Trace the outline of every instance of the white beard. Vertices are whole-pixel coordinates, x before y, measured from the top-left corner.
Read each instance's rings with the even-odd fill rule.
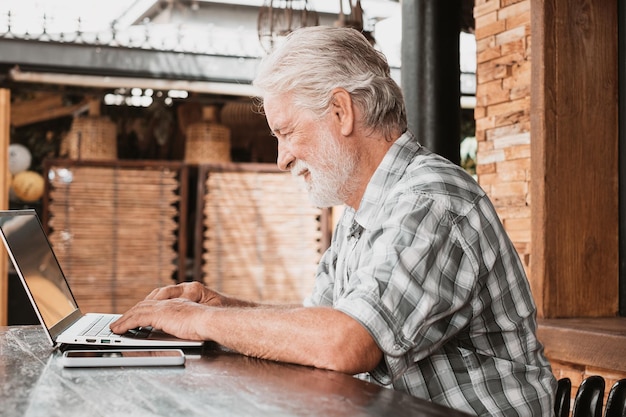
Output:
[[[311,203],[317,207],[330,207],[345,204],[356,187],[354,176],[358,162],[358,157],[336,143],[332,137],[327,136],[320,141],[323,145],[316,152],[316,163],[312,163],[296,160],[291,170],[292,175],[296,176],[305,170],[309,170],[309,181],[305,183]]]

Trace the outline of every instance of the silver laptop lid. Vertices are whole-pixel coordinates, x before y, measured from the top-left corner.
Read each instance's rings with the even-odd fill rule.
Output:
[[[54,345],[57,335],[82,316],[59,264],[35,210],[0,210],[0,235],[36,313],[50,340]]]

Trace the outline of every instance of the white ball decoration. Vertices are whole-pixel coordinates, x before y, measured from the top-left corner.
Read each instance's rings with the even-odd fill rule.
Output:
[[[16,175],[16,174],[26,170],[30,167],[32,160],[32,154],[26,146],[19,144],[10,144],[9,147],[9,170],[12,175]]]

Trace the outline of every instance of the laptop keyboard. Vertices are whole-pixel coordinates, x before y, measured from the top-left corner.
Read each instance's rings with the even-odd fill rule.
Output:
[[[118,318],[118,316],[102,316],[93,322],[90,327],[87,327],[81,334],[82,336],[86,336],[107,337],[113,334],[109,327],[110,324]]]
[[[103,316],[97,319],[81,333],[82,336],[99,337],[119,337],[119,335],[115,334],[110,330],[109,325],[120,317],[114,315],[112,316]],[[130,330],[124,334],[125,337],[142,338],[147,338],[152,330],[152,327],[142,327]]]

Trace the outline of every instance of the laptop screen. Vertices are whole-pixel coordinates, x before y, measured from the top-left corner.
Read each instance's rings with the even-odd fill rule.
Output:
[[[34,210],[14,210],[0,212],[0,227],[5,243],[9,249],[9,254],[18,273],[25,283],[29,290],[31,299],[36,304],[35,308],[46,327],[50,329],[78,309],[61,269],[39,220]]]

